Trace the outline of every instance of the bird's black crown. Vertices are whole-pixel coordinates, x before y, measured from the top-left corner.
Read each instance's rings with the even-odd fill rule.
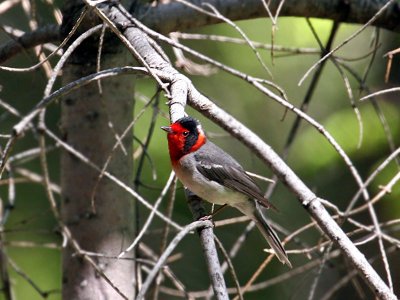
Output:
[[[199,129],[200,123],[195,119],[191,117],[183,117],[177,121],[181,126],[189,131],[189,133],[186,138],[184,146],[183,151],[185,154],[190,152],[192,148],[196,143],[198,141],[199,135]]]
[[[180,124],[184,127],[184,128],[191,132],[197,132],[197,129],[200,124],[197,120],[191,117],[183,117],[176,122]]]

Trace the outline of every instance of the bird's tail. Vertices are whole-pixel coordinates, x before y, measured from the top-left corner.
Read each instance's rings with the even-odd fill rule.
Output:
[[[277,257],[283,264],[287,264],[291,269],[293,267],[292,266],[289,260],[286,252],[279,238],[267,222],[267,221],[260,211],[260,209],[255,209],[254,214],[254,220],[258,228],[267,241],[268,243],[274,251]]]

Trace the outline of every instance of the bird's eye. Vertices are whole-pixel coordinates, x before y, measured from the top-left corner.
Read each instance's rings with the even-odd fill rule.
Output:
[[[189,135],[189,131],[183,131],[182,134],[185,138],[186,137]]]

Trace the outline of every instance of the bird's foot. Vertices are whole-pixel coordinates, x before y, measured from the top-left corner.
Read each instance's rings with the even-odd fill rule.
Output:
[[[199,218],[199,221],[203,221],[212,220],[213,216],[213,214],[209,214],[211,215],[202,216],[204,217]]]
[[[199,218],[199,221],[211,221],[213,227],[215,227],[215,223],[213,219],[213,214],[209,214],[211,215],[202,216],[204,217]]]

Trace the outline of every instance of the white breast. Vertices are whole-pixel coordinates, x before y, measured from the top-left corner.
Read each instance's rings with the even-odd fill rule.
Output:
[[[248,202],[248,197],[240,193],[227,188],[218,183],[214,181],[209,180],[205,177],[196,169],[195,165],[195,161],[190,153],[179,160],[179,166],[174,166],[173,168],[177,176],[185,187],[203,199],[214,204],[223,205],[228,203],[233,206],[238,203]]]

